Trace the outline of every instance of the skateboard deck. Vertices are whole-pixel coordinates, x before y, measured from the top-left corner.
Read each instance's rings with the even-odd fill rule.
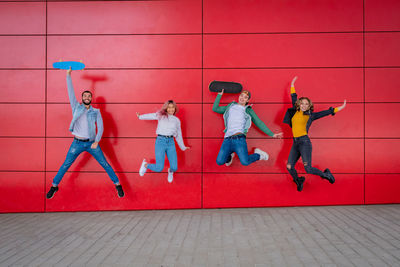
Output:
[[[62,69],[67,70],[71,68],[73,70],[80,70],[85,68],[85,64],[81,62],[75,61],[62,61],[58,62],[54,62],[53,64],[53,68],[60,69]]]
[[[216,81],[212,81],[209,85],[209,90],[212,92],[221,92],[223,88],[224,89],[224,93],[230,93],[234,94],[239,93],[242,91],[242,86],[240,83],[232,82]]]

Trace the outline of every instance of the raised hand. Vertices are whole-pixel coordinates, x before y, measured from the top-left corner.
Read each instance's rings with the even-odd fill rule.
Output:
[[[218,93],[218,94],[222,96],[224,92],[224,89],[222,89],[222,91]]]
[[[67,71],[67,75],[71,75],[72,70],[71,66]]]
[[[136,112],[137,117],[139,118],[140,114],[139,112]]]
[[[292,81],[291,83],[291,87],[294,87],[295,81],[297,80],[298,76],[295,76]]]
[[[272,136],[274,138],[278,138],[279,139],[283,137],[283,132],[279,132],[281,133],[277,133]]]
[[[91,149],[96,149],[98,146],[98,142],[93,142],[91,146]]]
[[[344,105],[342,105],[338,107],[338,111],[340,111],[346,107],[346,101],[345,99],[343,104]]]

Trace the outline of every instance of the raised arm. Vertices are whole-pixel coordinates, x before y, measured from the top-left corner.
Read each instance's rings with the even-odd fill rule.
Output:
[[[296,81],[298,77],[296,76],[295,76],[292,81],[291,84],[290,92],[291,94],[292,105],[294,106],[297,100],[297,95],[295,89],[295,85],[294,87],[295,81]]]
[[[71,75],[72,70],[71,67],[68,71],[67,69],[67,74],[66,78],[67,82],[67,87],[69,99],[72,110],[74,110],[79,103],[77,99],[74,91],[74,87],[73,87]]]
[[[224,90],[223,90],[219,93],[218,93],[216,98],[214,102],[212,110],[215,112],[220,113],[218,114],[223,114],[226,110],[227,106],[219,106],[220,101],[224,92]]]
[[[342,105],[338,107],[336,107],[334,111],[335,111],[335,113],[339,111],[340,111],[346,107],[346,102],[347,102],[345,99],[343,104],[344,105]]]

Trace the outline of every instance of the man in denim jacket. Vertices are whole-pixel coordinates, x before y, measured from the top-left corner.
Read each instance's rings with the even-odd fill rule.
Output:
[[[103,134],[103,122],[100,111],[101,110],[91,107],[92,95],[91,91],[84,91],[82,94],[82,104],[79,103],[76,98],[72,82],[71,74],[72,70],[70,68],[67,72],[67,82],[68,94],[72,110],[73,117],[69,129],[74,136],[74,139],[67,154],[66,158],[53,180],[52,186],[46,196],[50,200],[58,190],[58,185],[66,172],[78,156],[85,151],[89,152],[99,163],[105,170],[116,187],[117,193],[119,197],[124,197],[124,192],[114,171],[105,158],[101,149],[98,144]],[[96,132],[96,123],[97,125],[97,135]]]

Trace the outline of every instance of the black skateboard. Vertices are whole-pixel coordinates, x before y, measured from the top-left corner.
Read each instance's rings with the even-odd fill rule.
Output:
[[[209,90],[212,92],[221,92],[223,88],[224,89],[224,93],[230,93],[234,94],[239,93],[242,91],[242,86],[240,83],[232,82],[214,81],[212,81],[209,85]]]

